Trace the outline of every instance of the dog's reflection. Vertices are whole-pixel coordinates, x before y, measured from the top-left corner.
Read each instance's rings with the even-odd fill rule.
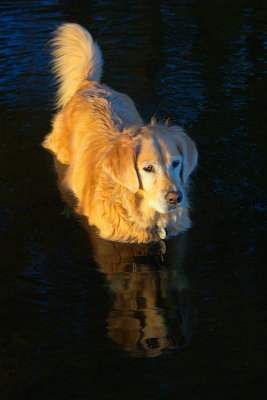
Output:
[[[88,234],[92,248],[94,258],[98,265],[101,272],[105,274],[113,299],[113,303],[107,319],[108,336],[133,356],[153,357],[176,348],[182,348],[189,343],[192,330],[193,318],[189,282],[184,273],[183,261],[185,256],[187,236],[183,234],[165,242],[161,241],[153,244],[122,244],[99,238],[94,228],[89,226],[85,218],[78,217]],[[71,211],[75,205],[75,200],[72,194],[64,189],[63,181],[66,167],[55,160],[55,168],[58,178],[58,186],[62,197]]]
[[[96,262],[97,262],[101,271],[106,275],[113,299],[112,309],[109,314],[107,321],[108,336],[133,356],[153,357],[175,348],[181,348],[187,345],[190,340],[193,313],[190,298],[190,286],[184,272],[182,263],[185,243],[185,236],[166,243],[162,241],[156,244],[151,245],[121,244],[104,240],[97,237],[93,230],[88,228]]]

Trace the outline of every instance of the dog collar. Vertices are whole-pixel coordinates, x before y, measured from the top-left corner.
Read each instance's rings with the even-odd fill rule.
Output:
[[[168,230],[165,226],[165,228],[161,227],[157,227],[157,232],[161,240],[162,239],[166,239],[166,238],[168,235]]]

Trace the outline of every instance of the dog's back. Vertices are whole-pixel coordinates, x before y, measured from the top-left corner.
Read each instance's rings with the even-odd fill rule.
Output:
[[[57,98],[57,106],[59,110],[53,121],[53,128],[50,134],[46,136],[43,146],[52,152],[62,164],[71,164],[72,154],[79,155],[84,145],[94,147],[94,154],[97,158],[97,148],[105,150],[105,146],[112,140],[112,136],[128,127],[141,126],[143,122],[132,101],[128,96],[99,83],[101,77],[103,64],[101,50],[88,31],[79,25],[72,23],[67,23],[60,26],[55,32],[54,37],[51,41],[52,51],[52,68],[58,85]],[[88,135],[88,128],[92,133]]]

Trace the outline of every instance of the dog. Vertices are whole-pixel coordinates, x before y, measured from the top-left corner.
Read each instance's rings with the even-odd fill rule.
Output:
[[[56,30],[52,42],[53,69],[58,83],[57,103],[58,111],[53,120],[51,132],[47,135],[42,145],[51,152],[60,163],[66,166],[66,172],[62,183],[76,198],[76,212],[86,217],[90,225],[97,227],[99,236],[109,240],[128,243],[146,243],[160,240],[187,230],[190,226],[189,209],[187,194],[189,177],[196,166],[198,154],[195,143],[179,126],[170,126],[156,123],[154,119],[148,124],[144,124],[132,100],[126,95],[118,92],[100,83],[103,64],[101,50],[88,31],[79,25],[72,23],[65,23]]]

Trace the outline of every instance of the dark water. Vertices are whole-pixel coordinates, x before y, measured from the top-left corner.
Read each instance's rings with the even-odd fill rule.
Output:
[[[107,399],[177,399],[181,400],[260,399],[266,394],[266,309],[264,299],[267,281],[264,242],[266,201],[264,184],[266,92],[265,67],[266,35],[264,31],[264,1],[218,0],[114,1],[48,0],[1,2],[1,142],[1,198],[0,202],[1,256],[0,281],[1,332],[0,357],[1,398],[10,400]],[[90,30],[101,46],[105,61],[104,81],[116,89],[127,93],[134,99],[141,114],[147,120],[155,113],[159,119],[168,118],[184,126],[197,143],[200,154],[199,166],[193,180],[194,227],[188,235],[158,246],[128,246],[100,241],[74,218],[67,218],[61,213],[64,207],[57,190],[51,157],[39,145],[49,128],[53,109],[54,88],[49,70],[49,55],[47,44],[51,32],[63,21],[78,22]]]

